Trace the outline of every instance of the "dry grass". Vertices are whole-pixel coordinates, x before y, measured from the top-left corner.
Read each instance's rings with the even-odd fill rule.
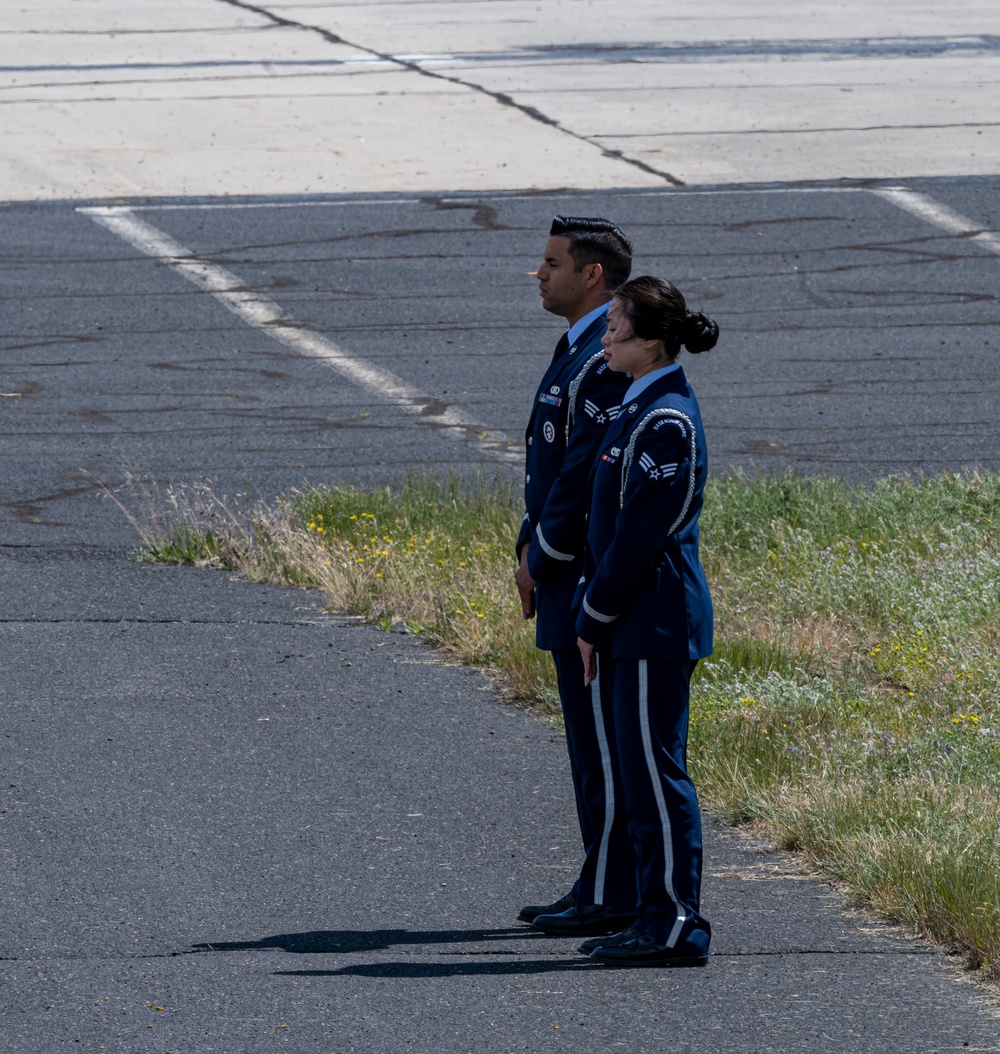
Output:
[[[852,889],[859,901],[958,952],[982,976],[1000,981],[1000,681],[996,661],[1000,615],[1000,482],[996,477],[947,475],[920,481],[890,479],[869,488],[791,476],[714,480],[703,517],[703,553],[719,616],[716,654],[700,665],[692,697],[691,754],[694,772],[708,807],[730,822],[764,824],[777,844],[799,851]],[[223,564],[256,579],[321,587],[334,611],[411,629],[464,661],[493,670],[512,695],[553,712],[557,702],[550,660],[533,648],[533,626],[522,621],[512,578],[518,503],[507,490],[415,482],[398,491],[322,490],[296,494],[271,510],[237,508],[205,489],[151,502],[156,511],[136,522],[148,553],[157,559]]]

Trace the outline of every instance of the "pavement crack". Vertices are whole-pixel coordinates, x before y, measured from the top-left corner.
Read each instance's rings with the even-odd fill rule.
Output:
[[[323,27],[293,20],[276,14],[264,7],[241,0],[220,0],[220,2],[260,15],[276,25],[316,33],[327,42],[352,48],[383,61],[397,65],[423,77],[470,89],[493,100],[500,105],[514,109],[530,119],[553,129],[597,149],[607,158],[622,162],[665,181],[669,185],[676,187],[687,186],[684,181],[643,161],[628,156],[621,151],[604,147],[593,138],[575,132],[535,107],[518,101],[508,93],[491,89],[481,84],[456,76],[428,70],[417,61],[377,50],[364,45],[354,43]]]
[[[332,618],[328,619],[306,620],[277,619],[265,620],[157,618],[146,618],[82,617],[80,618],[0,618],[0,625],[75,625],[79,624],[114,625],[171,625],[240,626],[326,627],[339,624],[339,620]]]
[[[474,210],[471,221],[474,225],[484,230],[493,231],[511,229],[506,225],[501,223],[499,217],[499,208],[488,206],[477,200],[465,201],[447,200],[439,195],[427,195],[420,198],[423,203],[440,210]]]
[[[0,955],[0,963],[82,962],[95,960],[106,961],[141,961],[167,959],[202,954],[203,948],[191,948],[183,950],[174,950],[131,955],[127,954],[83,954],[8,956]]]
[[[688,131],[671,130],[669,136],[679,138],[694,137],[705,138],[739,136],[757,137],[763,135],[789,136],[844,133],[849,134],[882,131],[901,131],[967,128],[993,128],[998,126],[998,122],[982,121],[969,122],[956,121],[943,123],[909,123],[858,125],[792,127],[780,128],[755,127],[746,129],[721,129],[713,130],[697,129]],[[611,135],[594,135],[595,140],[607,138],[622,139],[649,139],[651,134],[644,131],[633,133],[615,133]]]
[[[506,956],[520,956],[528,953],[512,949],[495,949],[491,950],[468,950],[444,951],[436,953],[438,957],[483,957]]]
[[[870,957],[927,956],[933,954],[927,949],[894,947],[881,949],[870,948],[864,949],[821,949],[797,948],[762,950],[714,951],[711,954],[713,958],[744,958],[802,956]]]

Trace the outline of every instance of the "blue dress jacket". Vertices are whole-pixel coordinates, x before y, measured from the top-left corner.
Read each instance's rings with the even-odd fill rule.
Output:
[[[612,372],[604,361],[601,339],[606,329],[606,313],[593,321],[574,344],[556,353],[538,388],[526,430],[525,514],[516,546],[518,555],[526,544],[528,569],[538,584],[536,591],[536,645],[543,650],[576,650],[576,635],[572,607],[575,590],[582,571],[590,470],[607,427],[617,414],[622,396],[630,383],[629,375]]]
[[[713,610],[708,585],[698,556],[699,519],[707,473],[707,451],[698,403],[680,368],[657,379],[622,410],[606,433],[593,468],[584,575],[577,588],[577,632],[587,643],[610,648],[614,658],[682,661],[699,659],[712,654]]]

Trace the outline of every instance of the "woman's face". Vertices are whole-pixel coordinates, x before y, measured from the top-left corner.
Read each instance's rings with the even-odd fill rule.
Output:
[[[621,301],[615,298],[609,308],[607,329],[602,339],[605,359],[613,371],[628,373],[637,378],[652,370],[667,364],[662,341],[640,339],[633,334],[631,324],[625,315]]]

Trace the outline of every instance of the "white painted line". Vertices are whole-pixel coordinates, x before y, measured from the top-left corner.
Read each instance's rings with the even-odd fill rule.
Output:
[[[335,207],[367,205],[410,204],[419,199],[420,195],[407,198],[394,197],[386,198],[370,198],[362,200],[332,200],[328,201],[304,200],[288,200],[237,202],[201,202],[197,201],[185,202],[143,204],[141,208],[144,213],[158,211],[210,210],[285,208]],[[92,207],[79,207],[77,211],[93,214],[108,212],[106,208],[98,206]],[[126,206],[115,206],[119,211],[130,208]]]
[[[872,193],[887,200],[901,208],[941,229],[967,237],[970,242],[981,246],[992,252],[1000,254],[1000,235],[997,231],[984,230],[982,226],[965,217],[946,206],[935,201],[930,196],[900,187],[873,190]]]
[[[328,200],[289,200],[234,202],[199,201],[143,204],[141,208],[144,213],[156,211],[210,210],[246,209],[381,206],[388,204],[412,204],[430,196],[443,203],[473,204],[488,201],[507,201],[520,198],[540,198],[539,194],[527,194],[518,190],[457,194],[453,192],[439,194],[415,193],[408,197],[371,197],[363,199]],[[668,187],[652,190],[629,190],[626,198],[670,195],[703,196],[793,194],[842,194],[870,192],[869,188],[857,186],[803,187],[768,186],[764,187],[728,187],[695,189]],[[557,195],[553,193],[547,195],[553,200],[574,193],[593,193],[583,188],[568,188]],[[77,208],[77,211],[96,214],[106,212],[105,208],[98,206]],[[132,208],[128,206],[116,206],[120,210]]]
[[[323,361],[346,379],[379,400],[392,404],[415,416],[418,422],[440,429],[452,438],[470,445],[506,464],[523,466],[524,453],[501,432],[489,428],[458,410],[443,405],[439,399],[420,392],[392,373],[354,358],[327,337],[309,330],[288,315],[272,299],[248,289],[236,275],[219,266],[202,261],[184,246],[133,213],[130,207],[87,207],[78,209],[148,256],[161,261],[199,288],[209,293],[247,324],[261,330],[292,349]]]

